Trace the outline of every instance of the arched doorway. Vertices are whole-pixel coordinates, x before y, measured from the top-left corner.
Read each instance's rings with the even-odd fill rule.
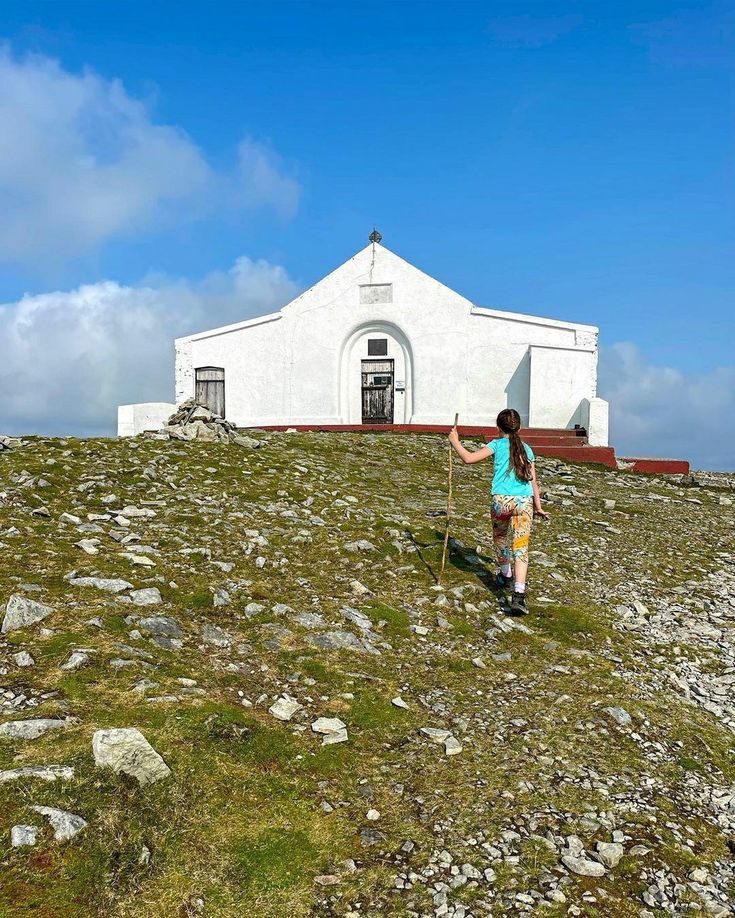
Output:
[[[349,424],[371,423],[386,424],[402,424],[410,422],[413,412],[413,359],[410,344],[404,333],[391,323],[376,321],[360,326],[349,334],[342,348],[339,403],[342,422]]]

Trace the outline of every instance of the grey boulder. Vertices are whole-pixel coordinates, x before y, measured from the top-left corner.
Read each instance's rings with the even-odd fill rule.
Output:
[[[24,628],[42,620],[55,611],[50,607],[18,594],[12,594],[8,600],[1,630],[5,633]]]
[[[36,739],[44,734],[54,730],[62,729],[67,726],[67,721],[61,719],[41,718],[36,719],[24,720],[6,722],[0,726],[0,736],[12,739],[31,740]]]
[[[605,867],[599,862],[590,860],[581,856],[577,857],[570,855],[562,856],[562,862],[567,869],[578,875],[590,877],[602,877],[605,873]]]
[[[142,787],[168,777],[171,773],[170,768],[137,728],[114,728],[97,730],[94,734],[92,742],[95,764],[99,767],[109,767],[117,774],[126,774],[136,779]]]
[[[114,578],[80,577],[68,581],[75,586],[90,586],[106,592],[119,593],[129,589],[132,589],[133,585],[124,579]]]
[[[611,869],[617,866],[624,854],[623,844],[615,843],[598,842],[596,848],[596,857],[606,868]]]
[[[375,655],[379,655],[379,651],[368,641],[361,640],[356,636],[350,632],[339,630],[335,630],[326,633],[309,636],[308,641],[311,645],[324,649],[331,650],[348,650],[371,654]]]
[[[46,817],[54,831],[54,838],[58,841],[65,841],[71,839],[89,824],[81,817],[75,814],[52,807],[44,806],[33,806],[32,809],[36,812]]]
[[[629,713],[623,707],[608,707],[604,709],[609,715],[618,725],[623,727],[632,724],[632,719]]]
[[[39,830],[36,826],[23,824],[18,824],[11,827],[11,847],[35,846]]]
[[[211,624],[203,624],[201,631],[202,639],[205,643],[219,647],[228,647],[232,641],[231,635],[223,629],[218,626]]]
[[[25,778],[34,778],[48,782],[59,780],[69,780],[73,778],[74,774],[74,770],[71,766],[53,765],[48,766],[27,766],[14,769],[0,771],[0,784],[22,779]]]
[[[140,629],[154,636],[178,639],[183,638],[184,634],[177,622],[172,618],[164,616],[151,616],[149,617],[141,618],[137,624]]]
[[[159,589],[155,587],[151,587],[134,590],[129,594],[134,605],[144,606],[161,604],[163,601]]]

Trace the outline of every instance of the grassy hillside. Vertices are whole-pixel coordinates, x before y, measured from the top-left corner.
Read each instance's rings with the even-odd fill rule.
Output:
[[[256,451],[232,445],[131,440],[35,440],[0,456],[0,606],[21,595],[53,609],[42,621],[0,636],[0,722],[64,718],[64,726],[29,740],[0,736],[0,916],[382,916],[585,915],[733,914],[735,836],[735,516],[729,491],[541,459],[538,469],[552,519],[534,529],[528,618],[511,619],[491,586],[487,466],[455,467],[456,506],[450,560],[441,587],[436,583],[444,524],[447,446],[442,438],[404,435],[270,434]],[[172,770],[169,777],[141,787],[135,779],[95,765],[91,738],[97,729],[137,727]],[[80,815],[88,824],[69,841],[57,841],[36,804]],[[74,776],[47,782],[28,776],[2,781],[13,768],[70,765]],[[342,719],[349,740],[325,745],[310,725],[319,717]],[[268,710],[284,693],[302,706],[287,722]],[[14,825],[37,826],[36,845],[11,847]],[[89,576],[129,582],[116,594],[74,580]],[[134,591],[158,588],[161,603],[137,606]],[[421,728],[446,731],[432,739]]]

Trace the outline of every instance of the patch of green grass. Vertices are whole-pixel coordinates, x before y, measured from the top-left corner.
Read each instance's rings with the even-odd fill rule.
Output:
[[[72,631],[66,631],[55,634],[44,641],[36,645],[39,660],[49,659],[55,660],[66,654],[72,648],[85,646],[85,635]]]
[[[213,606],[213,595],[209,592],[197,592],[188,596],[186,600],[186,604],[189,608],[198,609],[207,608]]]
[[[450,615],[446,618],[453,626],[454,631],[453,633],[459,636],[466,636],[475,632],[475,628],[465,617],[458,615]]]
[[[296,665],[305,675],[314,679],[319,683],[325,685],[334,685],[342,682],[344,677],[337,671],[327,666],[323,661],[316,658],[300,656],[296,660]]]
[[[409,625],[410,621],[408,613],[379,601],[374,601],[363,606],[361,610],[368,616],[373,623],[377,626],[381,621],[386,623],[384,627],[385,633],[389,635],[399,635],[404,636],[409,634]]]
[[[315,872],[317,862],[322,853],[306,832],[285,827],[266,829],[255,837],[246,837],[235,841],[232,846],[233,866],[236,881],[250,898],[298,886]]]
[[[599,616],[595,616],[591,611],[577,606],[562,604],[546,604],[537,606],[535,610],[534,625],[544,632],[550,637],[563,643],[574,642],[575,638],[586,635],[591,635],[598,637],[607,630]]]
[[[452,656],[447,659],[446,665],[447,671],[458,674],[470,672],[473,668],[471,661],[457,656]]]
[[[357,694],[345,719],[351,727],[361,730],[368,741],[392,738],[395,732],[401,733],[409,729],[413,719],[409,712],[401,710],[392,705],[390,699],[392,693],[382,694],[373,690],[362,690]]]

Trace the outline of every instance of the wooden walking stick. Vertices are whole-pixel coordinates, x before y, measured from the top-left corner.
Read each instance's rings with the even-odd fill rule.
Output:
[[[452,490],[453,460],[453,455],[454,451],[450,442],[449,448],[448,483],[447,505],[442,557],[438,583],[441,583],[445,567],[448,547],[449,532],[451,508]],[[458,424],[458,414],[456,412],[453,427],[456,428]]]

